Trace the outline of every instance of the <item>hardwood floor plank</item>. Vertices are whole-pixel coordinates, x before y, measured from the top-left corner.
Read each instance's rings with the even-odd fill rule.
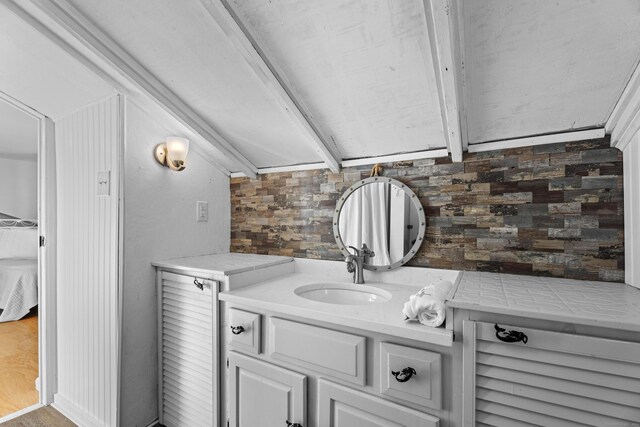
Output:
[[[35,381],[38,375],[38,318],[37,311],[33,310],[29,315],[19,321],[5,322],[0,323],[0,418],[37,403],[39,399],[35,386]]]

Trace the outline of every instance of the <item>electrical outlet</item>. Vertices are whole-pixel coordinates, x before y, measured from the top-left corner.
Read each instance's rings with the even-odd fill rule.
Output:
[[[200,222],[207,222],[208,220],[208,202],[204,201],[197,201],[197,221]]]

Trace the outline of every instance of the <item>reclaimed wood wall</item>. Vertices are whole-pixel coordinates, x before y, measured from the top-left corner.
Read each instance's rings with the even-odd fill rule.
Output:
[[[427,218],[426,238],[418,253],[408,264],[412,266],[550,276],[589,280],[624,281],[623,153],[610,147],[606,139],[581,141],[470,154],[466,152],[463,163],[452,163],[450,158],[430,159],[385,164],[383,175],[398,179],[414,190],[423,204]],[[325,170],[316,170],[262,175],[256,180],[237,178],[231,179],[231,251],[334,260],[343,260],[332,234],[332,222],[336,200],[356,180],[369,176],[369,167],[344,168],[338,175]]]

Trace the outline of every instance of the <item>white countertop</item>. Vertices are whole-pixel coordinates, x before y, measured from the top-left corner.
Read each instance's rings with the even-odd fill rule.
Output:
[[[152,262],[152,265],[162,268],[199,273],[223,275],[232,275],[271,266],[292,262],[294,258],[282,256],[263,255],[236,253],[221,253],[201,256],[178,258]]]
[[[463,272],[456,295],[446,303],[452,307],[510,315],[635,331],[640,331],[640,290],[626,284],[514,275],[483,272]]]
[[[391,293],[392,297],[389,301],[368,305],[346,305],[330,304],[308,300],[295,294],[294,290],[300,286],[317,283],[339,283],[352,284],[349,275],[334,277],[315,274],[293,273],[245,287],[223,292],[218,296],[221,300],[231,303],[314,320],[338,325],[342,325],[445,346],[451,346],[453,342],[453,334],[451,330],[424,326],[417,322],[404,322],[402,312],[403,304],[426,283],[418,285],[402,285],[389,283],[367,282],[367,286],[377,287]]]

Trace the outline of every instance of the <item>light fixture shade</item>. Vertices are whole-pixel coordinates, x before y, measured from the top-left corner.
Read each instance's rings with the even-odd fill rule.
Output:
[[[185,163],[189,148],[189,140],[185,138],[177,137],[167,137],[166,140],[167,152],[169,160],[174,162],[178,162]]]
[[[154,153],[156,159],[160,164],[169,168],[175,171],[181,171],[185,169],[186,158],[189,150],[189,143],[188,139],[179,137],[167,137],[165,143],[158,144],[155,148]]]
[[[185,163],[187,159],[187,155],[189,152],[189,140],[185,138],[181,138],[176,136],[171,136],[166,139],[165,145],[166,149],[166,165],[171,169],[179,171],[183,170],[185,167]]]

